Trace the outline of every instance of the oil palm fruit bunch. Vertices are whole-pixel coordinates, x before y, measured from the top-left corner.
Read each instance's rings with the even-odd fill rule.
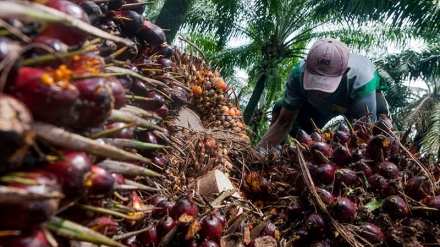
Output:
[[[1,8],[17,10],[13,15],[0,14],[9,25],[1,26],[0,47],[0,162],[0,246],[75,246],[85,242],[106,246],[218,246],[227,235],[236,234],[244,236],[252,231],[252,243],[243,237],[237,244],[259,244],[255,239],[271,235],[275,240],[274,229],[262,215],[249,213],[253,207],[247,200],[239,204],[233,197],[216,194],[220,199],[209,201],[189,187],[190,180],[183,181],[181,161],[185,160],[182,152],[173,152],[172,147],[182,150],[180,131],[173,123],[180,109],[203,101],[193,89],[195,73],[209,81],[203,88],[208,92],[215,89],[213,97],[202,102],[212,104],[218,111],[206,112],[196,106],[207,130],[232,131],[244,149],[247,142],[239,108],[230,98],[231,91],[216,70],[210,68],[204,60],[187,54],[168,44],[162,29],[142,15],[145,3],[118,0],[91,1],[48,0],[44,1],[0,2]],[[200,152],[200,165],[206,168],[222,168],[226,171],[232,169],[231,163],[239,152],[224,144],[228,139],[217,140],[215,135],[210,138],[203,138],[192,148],[191,152]],[[200,65],[194,70],[189,64],[196,60]],[[215,124],[208,115],[215,116]],[[182,183],[175,183],[177,177]]]

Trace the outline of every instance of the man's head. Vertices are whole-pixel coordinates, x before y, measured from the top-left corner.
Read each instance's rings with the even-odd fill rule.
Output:
[[[342,77],[347,70],[349,57],[349,48],[342,42],[338,40],[330,38],[326,38],[315,42],[309,51],[306,60],[306,69],[304,75],[304,88],[307,90],[316,90],[331,93],[336,90]]]

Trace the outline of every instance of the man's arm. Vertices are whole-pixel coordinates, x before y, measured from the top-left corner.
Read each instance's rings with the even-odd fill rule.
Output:
[[[257,145],[257,147],[261,147],[267,150],[271,148],[280,144],[287,136],[292,126],[295,121],[298,114],[299,110],[289,110],[284,107],[282,107],[280,114],[277,120],[269,129],[265,134]]]

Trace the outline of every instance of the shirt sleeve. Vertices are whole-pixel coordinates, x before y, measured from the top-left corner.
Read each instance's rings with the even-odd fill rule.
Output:
[[[302,73],[300,73],[300,69],[301,63],[297,64],[292,70],[291,74],[290,74],[286,84],[286,90],[284,96],[283,102],[283,106],[287,109],[292,111],[301,108],[302,105],[305,99],[304,95],[302,95],[301,83],[301,79]]]

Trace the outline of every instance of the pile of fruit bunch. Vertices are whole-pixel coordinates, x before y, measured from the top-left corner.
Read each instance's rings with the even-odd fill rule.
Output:
[[[167,44],[163,30],[142,16],[144,4],[126,0],[94,1],[42,0],[37,2],[23,1],[0,2],[0,8],[11,11],[0,11],[1,22],[0,43],[0,246],[34,247],[73,246],[86,242],[106,246],[217,246],[260,245],[274,240],[274,226],[246,200],[237,201],[227,193],[220,194],[211,202],[186,187],[186,183],[175,186],[174,181],[183,174],[176,173],[170,158],[179,159],[180,153],[169,151],[184,145],[176,136],[180,130],[171,123],[179,110],[200,96],[193,88],[194,74],[200,74],[216,91],[211,105],[219,104],[222,111],[208,114],[223,114],[225,121],[220,123],[224,131],[228,131],[248,145],[240,119],[239,108],[230,103],[227,86],[218,86],[223,79],[206,64],[194,70],[188,55]],[[201,140],[211,151],[217,148],[233,150],[235,145],[221,146]],[[227,115],[224,106],[229,108]],[[216,129],[221,130],[215,122]]]
[[[409,143],[402,141],[380,121],[372,122],[365,117],[351,125],[346,121],[341,122],[324,132],[316,129],[313,133],[299,132],[291,144],[287,144],[271,149],[266,156],[266,161],[243,174],[243,194],[262,210],[279,229],[282,237],[288,239],[289,246],[432,246],[440,244],[440,227],[439,223],[440,197],[437,183],[439,176],[439,165],[433,160],[431,155],[418,153],[411,148]]]

